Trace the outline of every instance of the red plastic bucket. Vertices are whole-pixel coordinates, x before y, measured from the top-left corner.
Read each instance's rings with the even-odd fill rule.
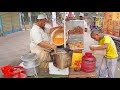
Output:
[[[4,76],[4,77],[8,78],[6,77],[11,77],[10,71],[12,68],[13,67],[9,65],[7,66],[3,66],[1,69]]]
[[[13,66],[9,65],[7,66],[3,66],[1,69],[3,74],[5,78],[27,78],[27,76],[28,75],[24,74],[24,68],[21,66]]]

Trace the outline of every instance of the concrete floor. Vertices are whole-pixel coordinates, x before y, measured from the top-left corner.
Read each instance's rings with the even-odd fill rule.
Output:
[[[0,38],[0,67],[10,64],[11,65],[18,65],[20,62],[21,61],[20,58],[22,55],[30,51],[29,48],[29,31],[19,31],[21,32],[16,32],[12,34],[1,37]],[[2,73],[0,69],[0,77],[2,77]]]
[[[29,35],[29,30],[25,31],[22,31],[18,32],[8,35],[1,37],[0,38],[0,67],[4,66],[5,65],[11,64],[12,65],[19,65],[20,61],[21,61],[20,58],[22,55],[30,51],[29,48],[29,42],[30,44]],[[89,46],[93,44],[97,44],[97,42],[92,39],[91,39],[90,35],[90,31],[86,32],[84,34],[84,43],[85,47],[84,45],[83,56],[85,52],[90,52]],[[118,61],[115,74],[115,78],[120,78],[120,61]],[[102,59],[102,56],[95,56],[97,59],[97,71],[98,73],[99,69]],[[0,78],[4,77],[3,76],[1,70],[0,71]]]

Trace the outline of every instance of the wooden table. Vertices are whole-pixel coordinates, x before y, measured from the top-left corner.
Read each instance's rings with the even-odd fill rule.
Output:
[[[49,69],[40,69],[39,73],[38,74],[38,78],[97,78],[97,74],[95,70],[95,72],[88,73],[80,71],[78,72],[74,71],[74,69],[70,69],[69,74],[70,75],[53,75],[49,74]],[[34,78],[33,76],[32,78]]]
[[[76,72],[76,71],[73,70],[75,69],[70,69],[69,79],[70,78],[97,78],[97,74],[96,71],[88,73],[80,71]]]

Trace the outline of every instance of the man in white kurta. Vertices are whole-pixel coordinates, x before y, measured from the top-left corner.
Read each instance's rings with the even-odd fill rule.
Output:
[[[31,40],[30,47],[31,53],[36,53],[39,58],[40,68],[44,68],[45,67],[46,69],[47,65],[46,63],[44,62],[49,61],[51,60],[50,55],[49,53],[50,49],[54,49],[57,47],[55,45],[51,44],[50,45],[50,41],[47,34],[44,29],[45,23],[46,23],[45,18],[47,18],[43,15],[39,15],[37,19],[38,19],[37,23],[33,25],[33,26],[30,32],[30,42]]]

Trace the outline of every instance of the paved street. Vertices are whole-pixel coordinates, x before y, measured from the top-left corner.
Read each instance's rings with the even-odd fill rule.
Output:
[[[17,32],[1,37],[0,38],[0,67],[1,67],[5,65],[11,64],[12,65],[18,65],[20,62],[20,57],[24,54],[28,52],[29,52],[29,31],[19,31],[21,32]],[[2,73],[0,69],[0,77],[2,77]]]
[[[10,64],[15,65],[19,65],[20,61],[20,57],[24,54],[30,51],[29,48],[29,42],[30,44],[29,36],[29,32],[28,30],[26,31],[22,31],[18,32],[8,35],[1,37],[0,38],[0,67],[2,67],[2,66]],[[97,44],[97,42],[92,39],[91,39],[90,35],[90,31],[89,30],[86,34],[86,31],[84,36],[85,36],[84,42],[85,40],[84,46],[85,44],[84,48],[83,53],[83,56],[85,52],[90,52],[89,46],[93,44]],[[116,78],[120,78],[120,69],[119,71],[120,65],[120,60],[117,64],[115,76]],[[102,62],[102,57],[100,56],[96,56],[97,60],[97,73],[98,71],[100,66],[101,60]],[[3,77],[1,71],[0,72],[0,77]]]

